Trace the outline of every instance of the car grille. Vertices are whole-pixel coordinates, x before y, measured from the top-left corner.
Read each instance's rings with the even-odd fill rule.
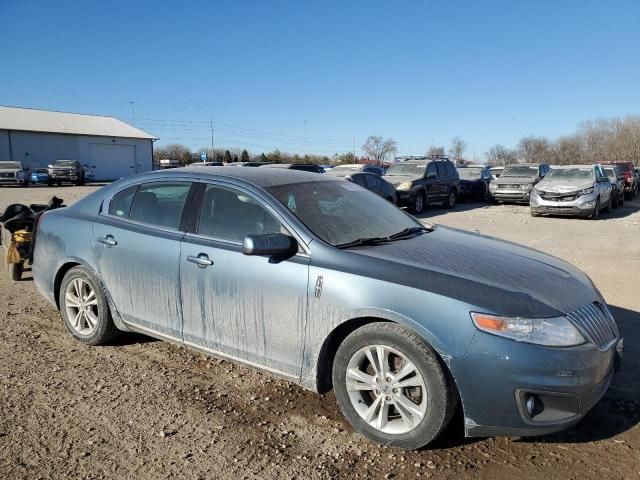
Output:
[[[521,188],[519,184],[499,184],[497,185],[498,189],[519,189]]]
[[[619,337],[619,332],[617,326],[613,317],[606,306],[598,302],[593,303],[572,312],[567,315],[569,319],[583,335],[587,341],[597,346],[599,350],[603,351],[608,349]]]
[[[539,191],[538,193],[542,199],[550,201],[575,201],[579,196],[574,193],[564,194],[558,193],[554,193]]]
[[[72,172],[72,170],[65,169],[65,170],[54,169],[53,172],[54,175],[70,175]]]
[[[15,174],[10,172],[2,172],[1,174],[0,172],[0,177],[5,178],[14,178],[15,176]]]

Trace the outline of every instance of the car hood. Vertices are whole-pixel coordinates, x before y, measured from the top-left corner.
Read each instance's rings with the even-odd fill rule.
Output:
[[[481,235],[437,225],[435,231],[406,240],[351,250],[354,254],[375,259],[382,264],[375,266],[376,275],[390,282],[399,283],[463,301],[488,313],[515,316],[549,317],[567,313],[602,298],[586,275],[574,266],[557,258],[517,244]]]
[[[5,173],[17,173],[22,171],[22,169],[16,168],[0,168],[0,172]]]
[[[546,180],[544,179],[537,184],[537,189],[547,192],[556,193],[568,193],[593,187],[594,182],[592,180],[576,179],[566,179],[556,180],[550,179]]]
[[[536,181],[536,177],[506,177],[500,176],[492,181],[492,183],[497,185],[502,184],[531,184]]]
[[[385,175],[384,177],[387,181],[395,186],[396,186],[402,183],[409,182],[413,182],[420,179],[419,178],[419,177],[408,175]]]

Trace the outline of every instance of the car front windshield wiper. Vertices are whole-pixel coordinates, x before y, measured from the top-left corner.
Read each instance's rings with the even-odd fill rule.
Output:
[[[362,246],[368,246],[391,242],[396,240],[400,240],[413,237],[420,234],[433,231],[436,228],[432,226],[418,226],[406,228],[401,231],[386,237],[370,237],[360,238],[353,241],[335,245],[337,248],[344,249]]]

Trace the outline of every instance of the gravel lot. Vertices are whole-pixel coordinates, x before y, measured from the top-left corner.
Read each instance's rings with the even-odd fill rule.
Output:
[[[321,397],[271,376],[138,335],[126,335],[115,345],[85,348],[67,335],[57,312],[39,296],[27,272],[25,280],[13,284],[4,273],[0,280],[0,478],[267,478],[458,478],[462,475],[472,478],[638,478],[640,474],[640,288],[640,202],[626,202],[624,207],[595,221],[557,218],[531,218],[526,207],[464,204],[451,211],[436,209],[424,214],[424,219],[522,243],[568,260],[587,272],[607,299],[625,337],[624,367],[606,396],[579,425],[563,433],[532,439],[463,439],[459,417],[436,445],[416,453],[382,448],[364,440],[342,419],[332,394]],[[71,203],[98,187],[0,188],[0,212],[10,203],[44,203],[54,194]]]

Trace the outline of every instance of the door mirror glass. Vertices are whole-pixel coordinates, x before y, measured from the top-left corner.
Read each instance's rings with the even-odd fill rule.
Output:
[[[297,241],[293,237],[280,233],[272,233],[268,234],[250,234],[245,236],[243,242],[243,254],[248,255],[256,255],[263,256],[287,258],[294,255],[298,249]]]

